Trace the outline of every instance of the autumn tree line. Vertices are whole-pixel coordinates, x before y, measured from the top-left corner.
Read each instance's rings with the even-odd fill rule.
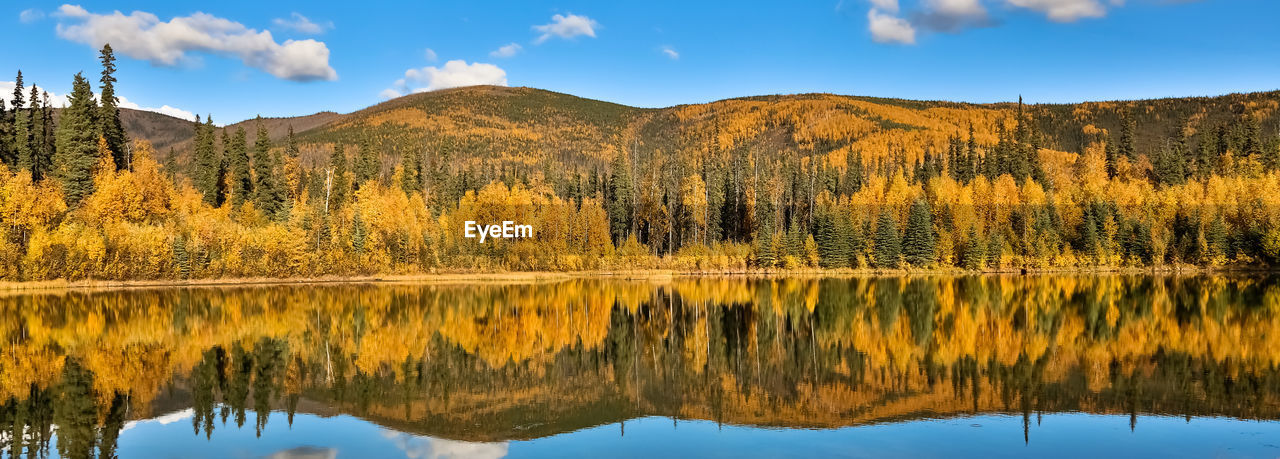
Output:
[[[587,168],[546,159],[533,164],[468,161],[465,149],[447,141],[389,147],[368,134],[319,141],[290,131],[274,140],[260,119],[223,129],[208,116],[194,121],[188,161],[180,166],[171,150],[161,165],[149,143],[130,140],[122,128],[114,88],[114,58],[109,45],[102,49],[98,95],[84,76],[76,74],[66,107],[54,111],[45,95],[19,79],[13,105],[0,113],[0,225],[0,278],[9,280],[276,277],[429,272],[440,270],[576,270],[632,268],[733,271],[787,269],[926,270],[1108,269],[1130,267],[1260,267],[1280,260],[1280,136],[1261,127],[1273,107],[1244,105],[1227,121],[1188,118],[1156,148],[1138,148],[1136,116],[1123,115],[1119,130],[1084,126],[1082,152],[1060,152],[1036,115],[1019,103],[993,120],[969,119],[944,142],[890,141],[882,148],[841,148],[818,135],[808,148],[751,149],[734,140],[734,123],[717,118],[706,132],[674,131],[668,147],[623,142],[611,159]],[[534,226],[535,238],[486,242],[463,238],[463,222],[496,223],[507,220]],[[698,155],[680,149],[686,144],[699,144]]]

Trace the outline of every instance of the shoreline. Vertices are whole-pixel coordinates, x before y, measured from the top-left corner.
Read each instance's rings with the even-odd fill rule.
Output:
[[[707,277],[800,278],[898,277],[907,276],[1028,276],[1051,275],[1161,275],[1238,274],[1273,273],[1275,269],[1231,267],[1208,268],[1189,266],[1165,266],[1140,268],[1074,268],[1012,269],[980,271],[956,269],[907,270],[855,269],[739,270],[693,270],[659,269],[568,271],[459,272],[275,278],[263,277],[239,277],[196,279],[108,280],[97,279],[0,282],[0,293],[27,293],[49,291],[86,291],[194,287],[206,288],[252,286],[316,285],[331,284],[454,284],[477,283],[531,283],[577,279],[656,280]]]

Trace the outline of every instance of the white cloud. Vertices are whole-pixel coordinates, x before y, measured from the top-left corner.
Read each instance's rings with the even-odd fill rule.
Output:
[[[512,57],[521,51],[523,47],[517,43],[513,42],[503,46],[489,53],[490,57],[503,58]]]
[[[396,81],[392,87],[381,92],[380,96],[384,98],[393,98],[410,92],[415,93],[458,87],[480,85],[488,85],[507,86],[506,71],[494,65],[485,63],[473,63],[469,64],[462,60],[450,60],[442,66],[429,66],[421,68],[411,68],[404,73],[404,77]]]
[[[935,12],[951,16],[986,16],[986,10],[978,0],[929,0],[925,3],[928,9]]]
[[[556,14],[552,16],[552,23],[532,26],[534,30],[542,34],[534,40],[534,44],[540,44],[554,37],[567,39],[579,36],[587,36],[595,38],[595,29],[600,26],[596,21],[584,16],[570,14],[566,15]]]
[[[899,12],[899,5],[898,0],[869,0],[874,9],[878,9],[886,12],[895,14]]]
[[[22,23],[30,23],[38,21],[44,18],[45,14],[42,10],[34,8],[30,8],[25,10],[24,10],[19,14],[19,18]]]
[[[868,12],[869,30],[874,41],[881,43],[892,43],[915,44],[915,29],[907,20],[888,14],[883,13],[872,7]]]
[[[303,34],[314,35],[321,34],[333,28],[333,23],[330,21],[319,23],[314,22],[300,13],[292,12],[290,19],[278,18],[274,19],[273,23],[278,27],[295,31]]]
[[[1097,0],[1005,0],[1006,3],[1012,6],[1034,10],[1043,13],[1051,20],[1057,22],[1072,22],[1082,18],[1096,18],[1105,16],[1107,8]],[[1121,5],[1123,2],[1117,3],[1113,1],[1113,4]]]
[[[118,96],[118,106],[122,108],[127,108],[136,110],[149,111],[159,113],[178,118],[190,121],[195,120],[195,113],[165,104],[160,107],[144,107],[130,101],[126,97]]]
[[[173,66],[196,59],[187,54],[200,52],[239,58],[246,65],[260,69],[279,78],[296,81],[337,80],[337,73],[329,64],[329,51],[325,43],[311,39],[276,42],[269,31],[257,31],[237,22],[200,12],[162,22],[156,15],[138,10],[126,15],[118,11],[108,14],[94,14],[77,5],[63,4],[54,15],[60,18],[56,31],[61,38],[98,48],[109,42],[116,52],[137,59],[149,61],[154,65]]]
[[[662,53],[673,60],[679,60],[679,53],[669,46],[664,46],[661,50]]]
[[[396,98],[404,95],[401,91],[391,88],[387,88],[379,93],[379,97],[384,100],[388,100]]]
[[[434,62],[438,59],[438,55],[434,50],[430,48],[426,48],[424,54],[425,59],[430,62]]]
[[[923,10],[912,15],[911,22],[913,26],[937,31],[950,32],[957,32],[968,27],[985,27],[994,25],[993,21],[988,17],[988,12],[979,0],[926,0],[923,4]]]
[[[396,447],[404,452],[406,457],[412,459],[499,459],[507,456],[509,445],[505,442],[497,443],[460,441],[420,436],[390,431],[383,431],[382,436],[392,442]]]

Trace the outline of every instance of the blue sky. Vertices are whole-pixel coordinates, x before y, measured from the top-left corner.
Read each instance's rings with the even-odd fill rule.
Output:
[[[45,3],[7,2],[0,12],[0,92],[20,67],[28,84],[35,82],[60,96],[68,91],[72,74],[82,70],[97,79],[96,51],[102,41],[111,41],[118,55],[118,94],[127,99],[126,106],[212,114],[219,124],[254,117],[300,115],[324,110],[353,111],[402,93],[464,84],[489,83],[536,87],[637,106],[665,106],[749,95],[812,92],[982,102],[1015,100],[1021,94],[1028,102],[1065,102],[1216,94],[1280,89],[1280,2],[1266,0],[858,0],[723,3],[659,1],[567,2],[207,2],[195,7],[168,1]]]

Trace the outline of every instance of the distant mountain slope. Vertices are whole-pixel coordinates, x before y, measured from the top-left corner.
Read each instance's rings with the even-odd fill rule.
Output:
[[[170,147],[190,140],[192,133],[192,122],[156,112],[128,109],[121,109],[121,121],[127,134],[134,139],[144,139],[150,141],[157,151],[167,151]]]
[[[818,94],[756,96],[654,109],[633,107],[532,88],[475,86],[413,94],[388,101],[348,114],[324,112],[298,117],[262,118],[278,146],[291,125],[302,143],[304,167],[325,162],[335,142],[347,143],[349,154],[366,140],[386,158],[388,170],[401,153],[412,148],[425,152],[429,161],[447,162],[456,170],[477,167],[518,167],[543,170],[555,163],[570,168],[604,168],[621,151],[631,151],[637,161],[656,158],[696,165],[712,153],[749,152],[763,158],[791,155],[820,155],[833,164],[843,164],[846,154],[858,150],[869,162],[895,151],[914,159],[927,150],[939,153],[953,135],[967,136],[970,124],[980,145],[995,144],[1000,127],[1012,129],[1017,103],[977,104]],[[1184,124],[1192,147],[1205,140],[1195,137],[1251,115],[1257,118],[1257,128],[1271,137],[1280,131],[1280,91],[1205,97],[1022,106],[1041,134],[1042,148],[1079,153],[1091,141],[1109,139],[1118,135],[1125,112],[1135,123],[1135,145],[1140,155],[1160,149]],[[124,109],[123,122],[131,137],[150,140],[163,159],[171,147],[179,155],[178,165],[186,166],[190,154],[191,122],[156,113]],[[257,132],[255,119],[228,125],[228,129],[244,126],[252,143]]]
[[[131,139],[143,139],[151,142],[161,161],[166,160],[171,148],[178,157],[177,163],[181,166],[187,165],[191,154],[193,126],[190,121],[154,112],[128,109],[121,109],[121,120],[127,133]],[[288,129],[292,127],[296,133],[310,130],[342,117],[343,115],[333,112],[322,112],[309,115],[293,117],[262,118],[262,122],[267,128],[272,141],[281,141],[287,134]],[[257,120],[251,119],[224,126],[231,130],[242,127],[246,130],[250,145],[256,140]]]
[[[966,136],[972,124],[979,145],[994,145],[1002,128],[1013,130],[1018,103],[976,104],[816,94],[743,97],[707,103],[654,109],[637,108],[531,88],[477,86],[415,94],[391,100],[335,119],[301,136],[318,153],[334,141],[356,146],[366,139],[391,160],[410,147],[419,149],[456,167],[514,165],[545,169],[551,163],[584,168],[603,167],[621,151],[632,151],[638,160],[652,158],[698,165],[707,155],[750,151],[760,158],[794,155],[822,155],[832,164],[843,164],[845,154],[857,150],[870,161],[895,151],[916,159],[927,150],[940,153],[952,136]],[[1280,119],[1274,115],[1280,106],[1280,91],[1220,96],[1025,106],[1021,107],[1041,134],[1042,148],[1079,153],[1090,141],[1111,139],[1120,133],[1122,114],[1128,113],[1135,123],[1135,145],[1139,155],[1158,149],[1185,124],[1192,144],[1199,140],[1193,135],[1238,121],[1245,114],[1257,117],[1261,131],[1273,136],[1280,128]]]

